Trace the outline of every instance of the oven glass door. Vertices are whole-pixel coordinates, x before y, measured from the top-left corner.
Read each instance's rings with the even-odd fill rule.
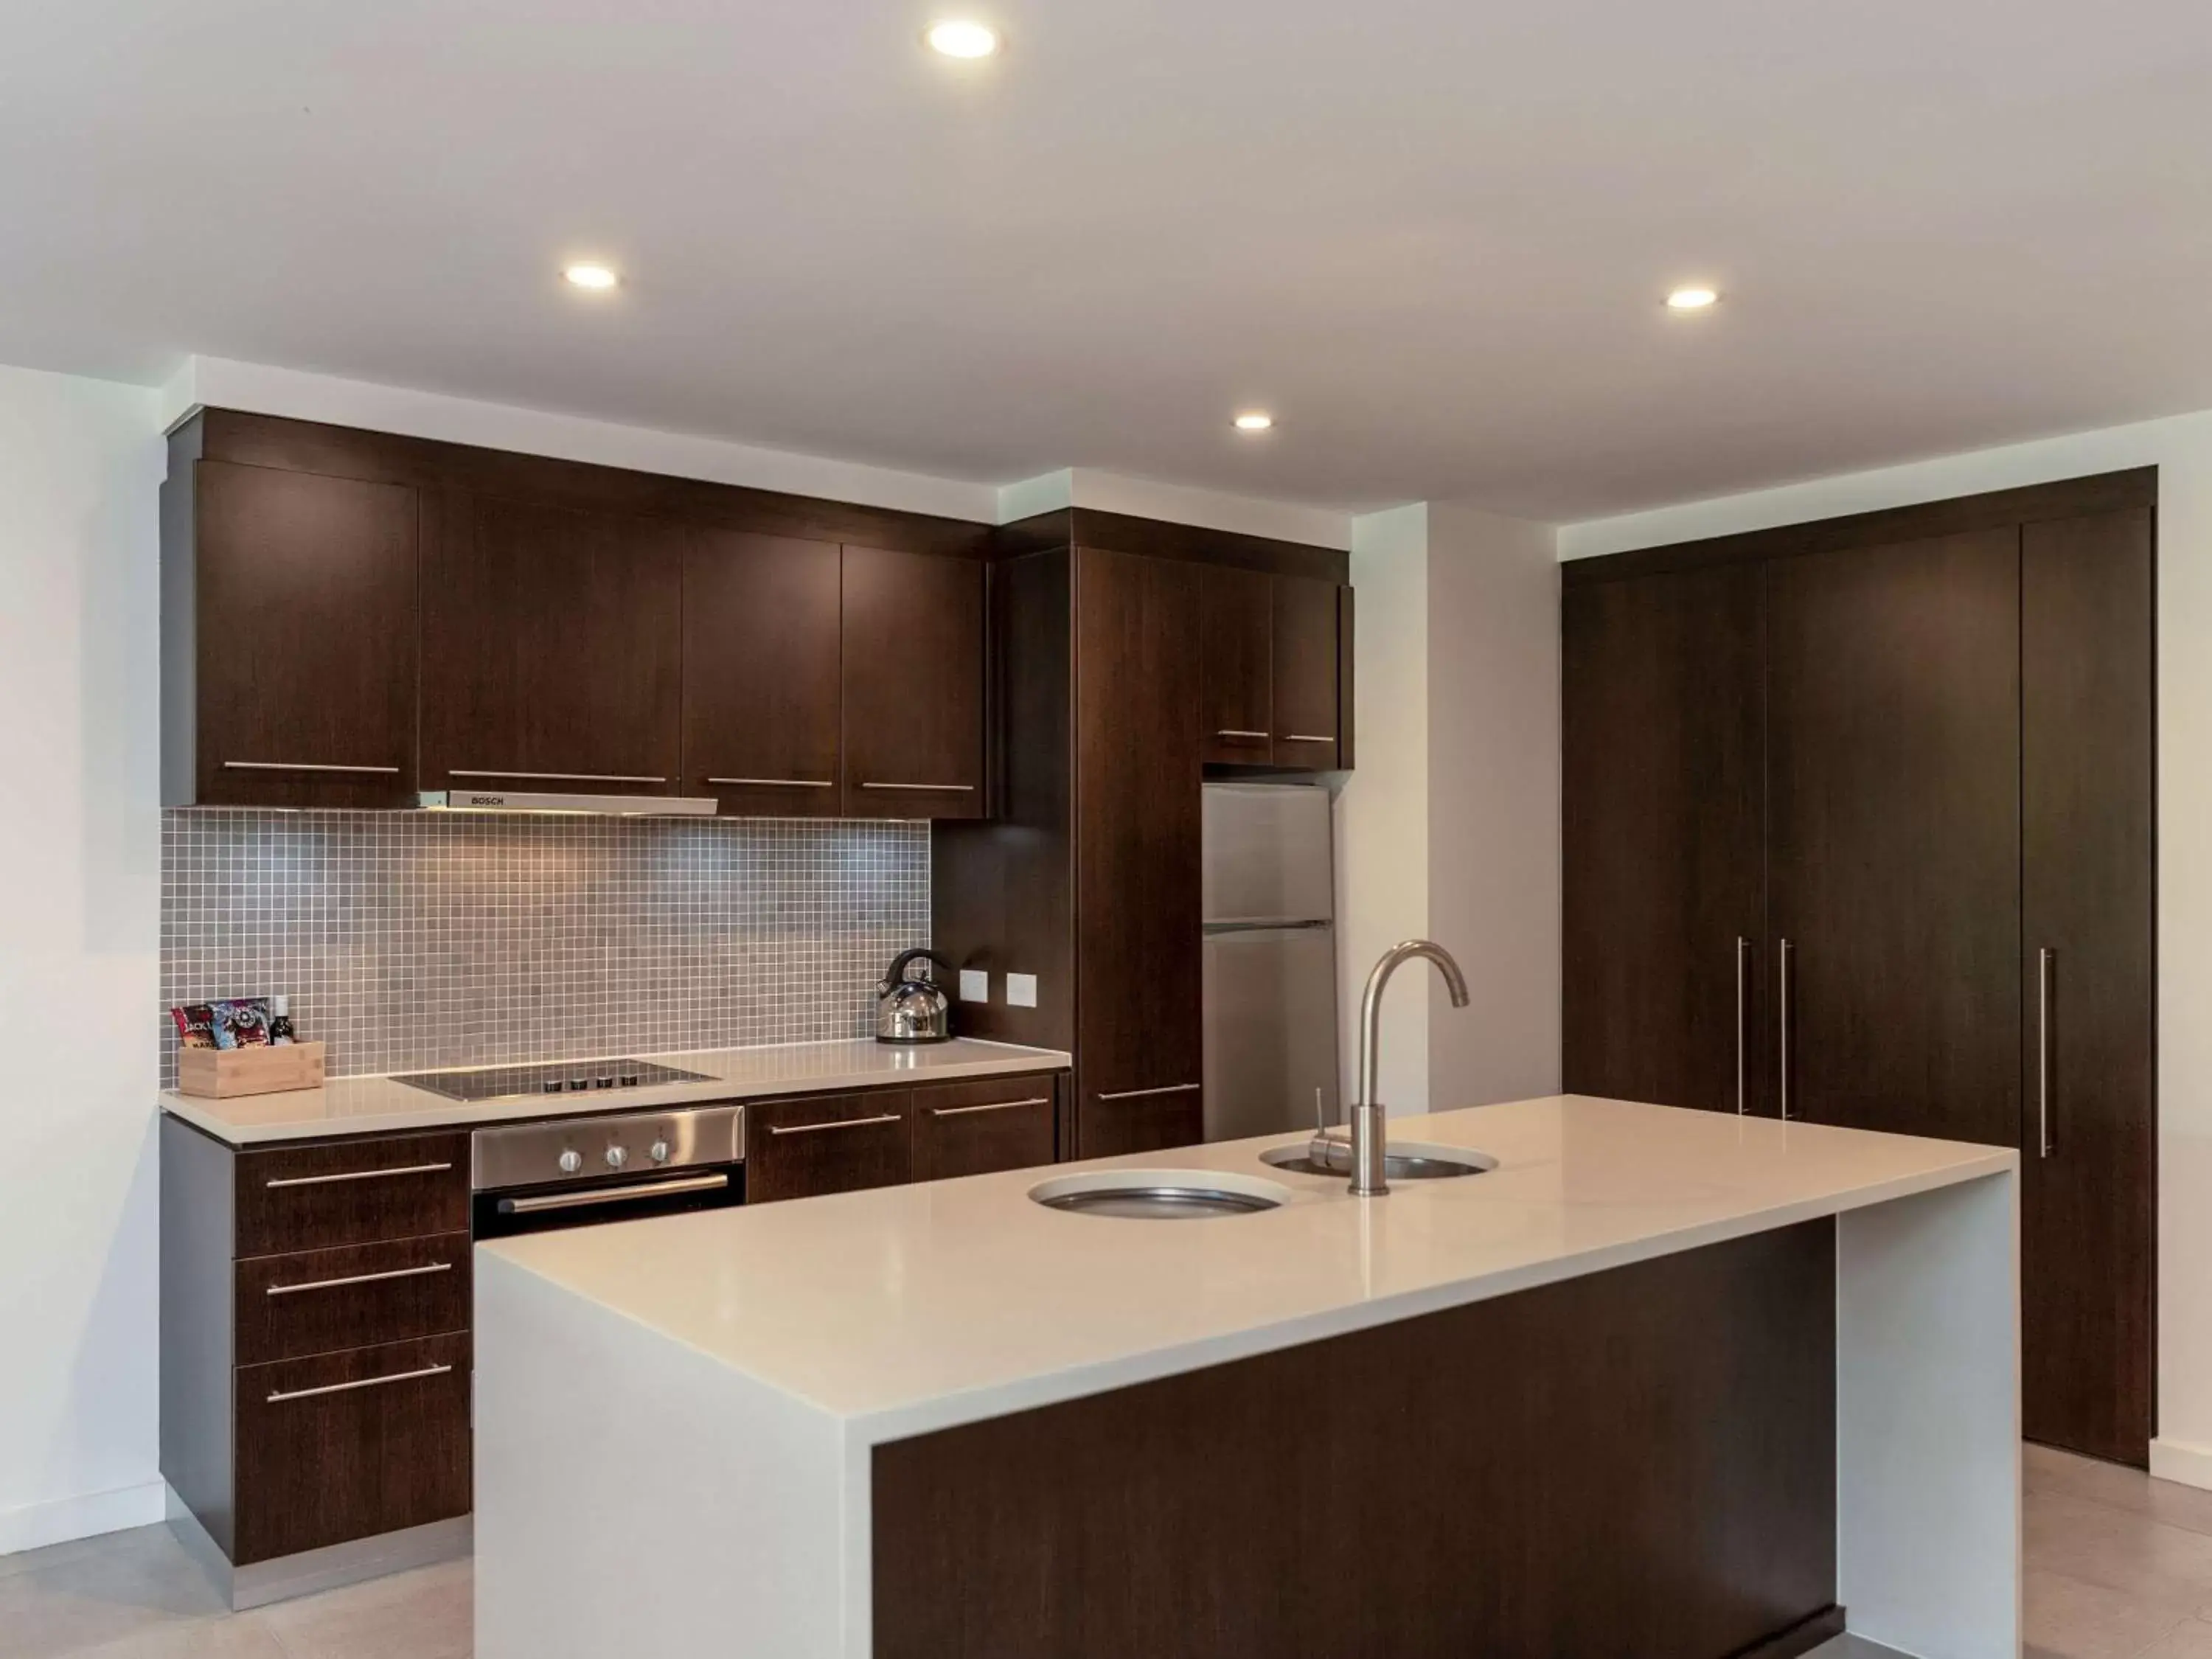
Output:
[[[631,1179],[615,1177],[583,1183],[571,1182],[475,1194],[471,1231],[479,1240],[562,1228],[666,1215],[743,1204],[744,1193],[744,1165],[739,1162],[698,1167]]]

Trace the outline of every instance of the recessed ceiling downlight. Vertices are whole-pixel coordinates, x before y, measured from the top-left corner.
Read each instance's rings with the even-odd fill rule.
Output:
[[[963,20],[945,20],[932,24],[923,37],[930,47],[944,56],[964,59],[988,58],[998,52],[1000,42],[997,32],[983,23]]]
[[[1697,311],[1709,308],[1716,304],[1719,297],[1717,291],[1709,287],[1689,286],[1674,289],[1667,295],[1666,305],[1670,309],[1677,311]]]
[[[570,264],[565,268],[562,274],[566,281],[577,288],[596,291],[604,291],[617,287],[619,280],[617,273],[610,267],[597,264],[584,263]]]
[[[1236,415],[1232,423],[1237,430],[1249,433],[1264,432],[1272,428],[1273,422],[1273,416],[1262,411],[1247,411]]]

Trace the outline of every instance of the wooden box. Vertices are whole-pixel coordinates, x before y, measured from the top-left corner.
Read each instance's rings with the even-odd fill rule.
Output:
[[[228,1049],[183,1048],[179,1051],[178,1091],[191,1096],[221,1098],[322,1087],[325,1081],[325,1045],[322,1041]]]

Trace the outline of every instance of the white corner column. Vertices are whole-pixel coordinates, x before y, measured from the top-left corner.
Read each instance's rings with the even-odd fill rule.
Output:
[[[2009,1172],[1842,1214],[1837,1220],[1838,1594],[1853,1633],[1922,1659],[2017,1659],[2021,1640],[2021,1491],[2017,1173]]]

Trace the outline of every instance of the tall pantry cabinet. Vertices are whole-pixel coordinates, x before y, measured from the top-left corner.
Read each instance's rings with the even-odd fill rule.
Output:
[[[2024,1425],[2028,1438],[2141,1466],[2154,1428],[2154,890],[2153,523],[2156,474],[2148,470],[1571,564],[1565,596],[1565,1079],[1573,1091],[2014,1146],[2021,1153]]]

